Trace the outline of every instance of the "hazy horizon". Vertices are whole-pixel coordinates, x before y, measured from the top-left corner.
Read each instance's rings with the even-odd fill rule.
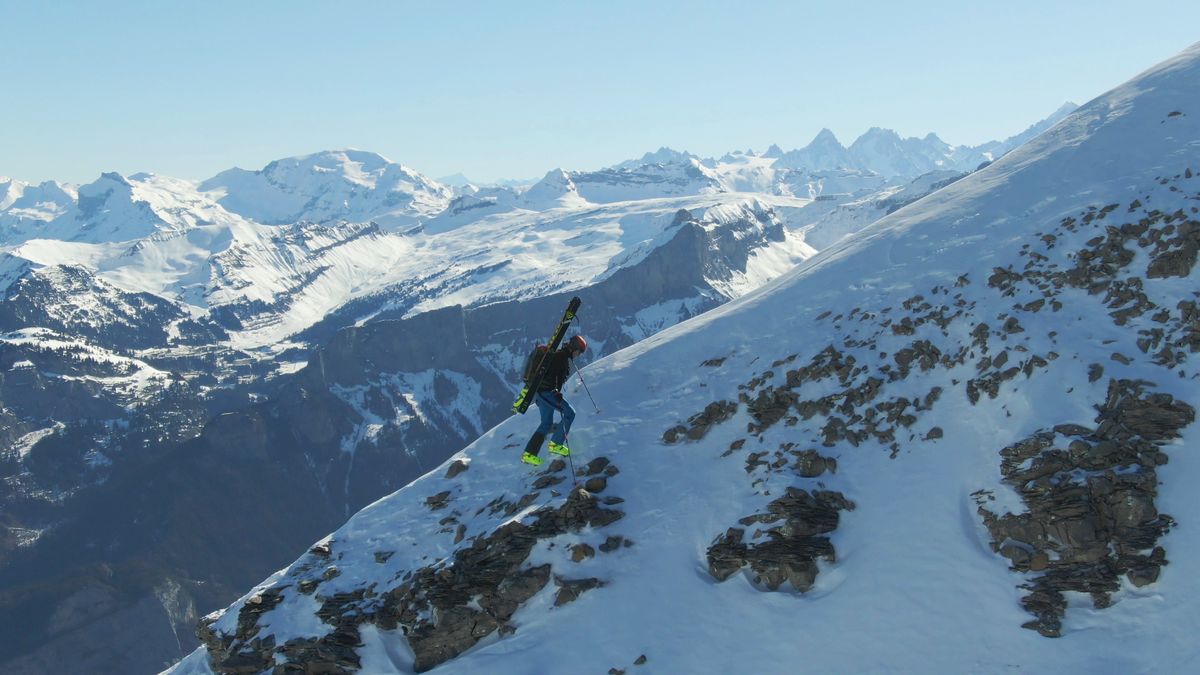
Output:
[[[574,3],[528,2],[513,7],[466,1],[453,9],[398,3],[361,3],[349,8],[307,3],[219,1],[189,6],[149,3],[18,3],[1,0],[0,58],[19,66],[6,75],[9,105],[0,106],[0,175],[24,181],[92,182],[103,171],[150,172],[198,181],[230,168],[258,169],[275,159],[350,147],[376,152],[434,178],[460,173],[478,182],[539,177],[552,168],[597,169],[667,146],[705,156],[777,144],[786,150],[802,147],[827,127],[846,145],[872,126],[891,128],[906,137],[935,133],[951,144],[971,145],[1013,136],[1069,101],[1083,103],[1193,44],[1200,8],[1159,1],[1135,7],[1119,2],[1006,3],[1003,7],[978,7],[934,1],[809,8],[796,3]]]

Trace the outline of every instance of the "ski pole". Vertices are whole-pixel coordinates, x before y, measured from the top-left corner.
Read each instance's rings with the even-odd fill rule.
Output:
[[[572,366],[593,405],[596,410],[597,414],[602,414],[594,399],[591,394],[581,373],[577,366],[572,361]]]
[[[573,488],[578,487],[578,483],[576,477],[572,456],[569,453],[567,456],[570,467],[571,475],[573,484]]]

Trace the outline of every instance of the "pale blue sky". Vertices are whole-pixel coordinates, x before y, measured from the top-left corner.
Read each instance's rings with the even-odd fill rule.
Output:
[[[1013,135],[1069,100],[1084,102],[1200,40],[1200,2],[1010,0],[1003,2],[911,0],[904,2],[657,2],[649,0],[486,2],[125,1],[55,2],[0,0],[0,174],[27,181],[91,182],[101,171],[148,172],[200,180],[232,166],[257,169],[274,159],[345,147],[375,151],[434,178],[460,171],[475,180],[539,177],[553,167],[592,170],[668,145],[706,156],[777,143],[786,149],[804,146],[823,127],[830,127],[846,145],[872,125],[892,128],[906,136],[936,132],[947,142],[972,144]]]

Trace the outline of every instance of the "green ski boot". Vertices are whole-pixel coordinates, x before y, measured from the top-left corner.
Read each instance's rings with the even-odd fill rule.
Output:
[[[524,463],[529,464],[533,466],[540,466],[543,464],[543,460],[539,456],[526,452],[522,456],[521,461]]]
[[[570,449],[564,444],[559,444],[551,440],[548,447],[551,453],[566,457],[570,456]]]

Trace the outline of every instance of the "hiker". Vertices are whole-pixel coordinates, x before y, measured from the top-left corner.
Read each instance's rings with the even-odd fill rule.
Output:
[[[570,376],[571,361],[587,349],[586,340],[578,334],[570,338],[562,348],[546,356],[541,380],[533,397],[541,416],[541,423],[527,444],[522,457],[523,462],[536,466],[542,465],[543,461],[538,455],[543,442],[553,426],[554,430],[549,445],[549,452],[565,457],[571,455],[566,440],[576,412],[562,395],[561,389]],[[554,425],[554,414],[557,410],[561,418],[558,424]]]

